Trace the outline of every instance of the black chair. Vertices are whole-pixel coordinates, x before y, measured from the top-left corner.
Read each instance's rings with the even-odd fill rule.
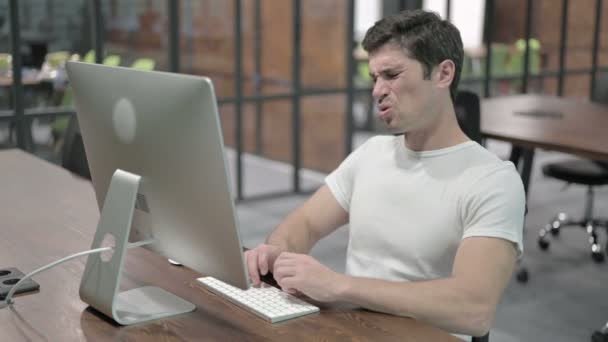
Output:
[[[599,263],[604,261],[605,255],[597,239],[597,232],[598,228],[608,229],[608,223],[606,220],[595,218],[593,214],[594,187],[608,184],[608,162],[602,161],[582,159],[567,160],[549,163],[543,166],[542,171],[545,176],[564,181],[570,184],[575,184],[582,185],[587,187],[587,192],[583,217],[579,220],[571,220],[565,213],[561,212],[549,223],[545,227],[539,231],[538,244],[542,250],[547,250],[550,245],[548,238],[550,232],[553,237],[559,235],[560,229],[567,227],[580,227],[586,230],[589,236],[589,241],[591,245],[591,255],[594,261]],[[596,83],[596,90],[592,97],[595,102],[608,105],[608,77],[608,73],[603,73],[598,76]],[[607,105],[606,110],[608,116],[608,107]]]
[[[597,239],[597,232],[598,228],[608,228],[607,221],[593,217],[594,187],[608,184],[608,164],[604,162],[589,160],[569,160],[550,163],[543,166],[543,171],[544,175],[570,183],[587,186],[587,192],[583,217],[578,220],[571,219],[563,212],[556,215],[554,219],[542,229],[539,232],[538,244],[541,249],[546,250],[549,248],[550,244],[547,238],[549,233],[554,236],[559,235],[560,229],[567,227],[580,227],[585,229],[589,236],[589,241],[591,245],[591,255],[594,261],[599,262],[603,262],[605,258],[604,253]]]
[[[458,123],[465,134],[471,139],[481,144],[482,143],[480,111],[480,101],[478,95],[469,91],[458,91],[455,102],[455,110]],[[474,342],[489,342],[489,333],[482,337],[473,337],[471,341]]]
[[[605,326],[601,329],[597,331],[595,331],[592,335],[591,341],[594,342],[608,342],[608,322],[606,322]]]
[[[489,342],[489,333],[487,333],[487,334],[481,337],[472,337],[471,342]]]
[[[458,91],[454,104],[457,120],[462,130],[469,138],[481,144],[482,142],[480,108],[480,101],[478,95],[469,91]]]

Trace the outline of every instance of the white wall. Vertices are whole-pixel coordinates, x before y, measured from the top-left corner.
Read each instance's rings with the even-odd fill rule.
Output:
[[[485,0],[451,0],[451,11],[452,21],[460,31],[463,41],[464,48],[483,46],[483,21]],[[382,8],[382,0],[355,0],[355,38],[358,42],[362,40],[368,28],[381,18]],[[423,9],[435,11],[443,17],[446,15],[446,0],[423,0]]]
[[[483,23],[485,0],[451,0],[451,12],[452,22],[460,31],[465,49],[466,48],[482,46],[483,32]],[[444,18],[446,14],[446,0],[424,0],[423,5],[423,9],[431,10],[436,12]]]
[[[380,19],[381,15],[381,1],[377,0],[355,0],[355,22],[354,37],[356,41],[361,41],[363,38],[368,28],[370,28],[376,21]]]

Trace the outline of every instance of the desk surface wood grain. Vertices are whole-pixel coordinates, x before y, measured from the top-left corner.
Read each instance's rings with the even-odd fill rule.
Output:
[[[78,290],[86,259],[72,260],[40,274],[34,278],[42,286],[38,293],[19,296],[12,308],[0,309],[0,341],[49,341],[148,340],[179,341],[185,340],[252,341],[348,340],[391,341],[461,341],[451,335],[414,320],[357,309],[343,305],[322,305],[320,313],[277,324],[271,324],[200,287],[194,280],[201,275],[187,268],[171,266],[163,257],[141,248],[130,250],[126,259],[121,288],[126,289],[149,284],[161,287],[194,303],[197,308],[191,313],[138,325],[125,327],[120,326],[89,307],[78,298]],[[0,151],[0,259],[1,267],[17,267],[25,273],[70,254],[89,249],[99,216],[92,185],[62,169],[19,150]]]
[[[584,157],[595,159],[608,160],[608,106],[575,99],[543,95],[528,94],[522,95],[504,96],[486,99],[481,101],[481,131],[487,137],[510,142],[523,147],[535,147],[575,154]]]

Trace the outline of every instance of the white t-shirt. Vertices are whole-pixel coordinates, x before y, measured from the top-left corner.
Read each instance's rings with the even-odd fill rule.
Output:
[[[347,256],[346,273],[351,275],[389,280],[412,281],[450,277],[457,249],[462,239],[474,236],[497,237],[516,243],[520,256],[523,251],[522,239],[525,204],[525,195],[522,182],[512,162],[504,162],[475,142],[471,141],[439,150],[416,152],[406,148],[403,136],[377,136],[372,138],[349,155],[338,168],[326,178],[326,183],[340,205],[349,213],[350,233]]]

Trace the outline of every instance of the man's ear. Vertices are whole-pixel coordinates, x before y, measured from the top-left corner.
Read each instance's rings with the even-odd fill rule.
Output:
[[[455,76],[455,65],[453,61],[448,59],[443,61],[436,66],[435,71],[436,75],[435,75],[437,82],[438,86],[442,88],[449,88]]]

